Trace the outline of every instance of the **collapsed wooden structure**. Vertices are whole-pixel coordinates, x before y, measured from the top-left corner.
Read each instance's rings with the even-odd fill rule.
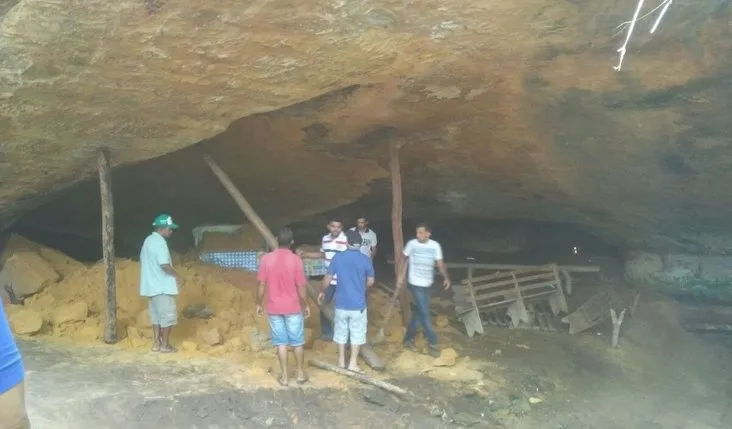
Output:
[[[454,286],[454,301],[457,318],[464,324],[468,336],[472,337],[476,333],[483,333],[483,324],[481,313],[485,314],[501,310],[505,310],[509,313],[512,325],[517,326],[521,321],[530,322],[527,306],[535,302],[547,302],[554,315],[569,312],[557,264],[538,266],[526,266],[510,270],[500,271],[485,275],[474,276],[475,266],[469,264],[467,268],[467,278]]]

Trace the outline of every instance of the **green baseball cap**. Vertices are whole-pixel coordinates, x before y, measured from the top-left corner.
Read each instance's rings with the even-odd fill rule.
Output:
[[[165,228],[178,229],[179,227],[173,220],[171,216],[167,214],[159,214],[155,219],[152,224],[155,227],[161,228]]]

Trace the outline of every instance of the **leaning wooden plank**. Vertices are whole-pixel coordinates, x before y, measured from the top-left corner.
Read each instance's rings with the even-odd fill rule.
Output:
[[[360,349],[360,355],[364,360],[368,366],[375,370],[381,371],[385,369],[385,365],[372,348],[370,344],[363,344]],[[330,305],[325,305],[321,306],[318,304],[322,314],[332,323],[334,319],[334,312]],[[307,290],[311,300],[317,303],[318,290],[312,283],[308,283]]]
[[[230,195],[234,201],[247,218],[257,229],[266,241],[272,250],[278,247],[276,238],[272,232],[262,220],[254,209],[220,166],[208,155],[204,155],[204,160],[212,171]]]
[[[408,391],[392,384],[379,380],[374,379],[364,374],[351,371],[339,367],[316,359],[310,359],[308,363],[312,366],[358,380],[363,383],[372,385],[398,395],[410,395],[412,394]]]

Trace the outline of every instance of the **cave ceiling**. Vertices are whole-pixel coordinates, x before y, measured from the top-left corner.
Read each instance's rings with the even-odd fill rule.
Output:
[[[289,222],[369,197],[388,197],[388,144],[394,140],[400,143],[407,211],[426,210],[433,215],[531,219],[573,223],[621,246],[717,253],[732,251],[728,220],[732,215],[732,122],[732,41],[728,0],[673,3],[656,33],[650,36],[651,16],[638,23],[621,71],[612,70],[625,33],[616,27],[631,17],[636,0],[354,1],[109,0],[25,0],[0,2],[0,109],[0,218],[6,223],[52,198],[75,183],[94,177],[98,147],[110,147],[114,166],[130,165],[174,152],[163,164],[115,179],[121,224],[153,200],[181,210],[220,213],[231,209],[231,204],[213,201],[223,192],[199,160],[201,148],[214,155],[266,216]],[[69,198],[58,209],[82,211],[83,202]],[[140,186],[154,192],[141,196]]]

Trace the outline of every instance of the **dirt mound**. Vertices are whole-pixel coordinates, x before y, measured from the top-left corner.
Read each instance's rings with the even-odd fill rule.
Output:
[[[63,277],[83,267],[84,264],[55,249],[49,248],[34,242],[22,236],[13,233],[8,240],[5,248],[0,257],[0,265],[3,265],[12,256],[17,253],[26,251],[33,252],[39,255],[49,263],[53,268],[57,272]]]
[[[264,240],[259,232],[251,225],[244,225],[235,232],[231,234],[223,232],[208,231],[203,233],[201,242],[199,248],[200,253],[215,252],[250,251],[262,249],[264,245]]]

